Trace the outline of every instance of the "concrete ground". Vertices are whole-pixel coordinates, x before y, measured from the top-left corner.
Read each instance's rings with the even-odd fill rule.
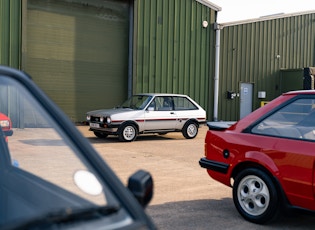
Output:
[[[116,137],[110,137],[106,139],[100,139],[95,137],[93,133],[88,131],[88,126],[77,126],[81,132],[92,144],[99,153],[115,172],[122,181],[126,184],[129,176],[137,170],[142,169],[149,171],[153,175],[155,190],[154,198],[146,210],[156,224],[159,229],[179,229],[183,230],[187,229],[315,229],[315,216],[305,215],[295,213],[289,217],[284,217],[274,223],[263,226],[253,224],[246,221],[239,215],[234,206],[232,198],[232,189],[217,182],[211,179],[206,172],[206,170],[200,167],[198,161],[203,156],[204,148],[204,140],[207,130],[206,126],[200,127],[198,136],[194,139],[186,140],[181,133],[171,133],[162,136],[154,135],[139,136],[136,141],[129,143],[120,143]]]

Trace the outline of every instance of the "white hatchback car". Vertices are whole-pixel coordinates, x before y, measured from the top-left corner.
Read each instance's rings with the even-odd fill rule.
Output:
[[[138,94],[132,96],[120,106],[113,109],[106,109],[87,112],[87,121],[90,127],[90,131],[93,131],[96,136],[100,138],[105,138],[109,135],[118,135],[120,141],[134,141],[138,134],[151,133],[165,134],[169,132],[182,132],[183,136],[188,139],[191,139],[197,136],[199,125],[206,122],[206,113],[204,109],[188,96],[177,94]]]

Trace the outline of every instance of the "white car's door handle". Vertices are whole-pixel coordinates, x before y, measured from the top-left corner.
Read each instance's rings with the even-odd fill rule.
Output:
[[[174,112],[170,112],[170,114],[176,114]]]

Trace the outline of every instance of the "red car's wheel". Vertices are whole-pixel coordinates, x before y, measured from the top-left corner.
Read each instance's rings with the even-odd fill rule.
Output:
[[[252,168],[249,168],[242,171],[235,179],[233,187],[233,197],[234,203],[239,213],[247,220],[258,224],[262,224],[274,220],[278,216],[279,210],[279,203],[278,192],[273,182],[267,174],[260,170]]]

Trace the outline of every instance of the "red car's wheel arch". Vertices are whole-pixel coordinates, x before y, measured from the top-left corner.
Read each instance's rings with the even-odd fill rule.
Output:
[[[281,198],[280,203],[284,207],[289,207],[290,205],[290,203],[284,191],[280,181],[278,177],[276,176],[270,171],[265,167],[255,162],[250,161],[246,161],[240,163],[234,167],[230,175],[231,175],[231,178],[229,178],[234,180],[234,179],[240,172],[248,168],[255,168],[259,169],[268,175],[272,180],[277,190],[278,194],[281,194]],[[233,187],[233,183],[231,181],[231,187]]]

